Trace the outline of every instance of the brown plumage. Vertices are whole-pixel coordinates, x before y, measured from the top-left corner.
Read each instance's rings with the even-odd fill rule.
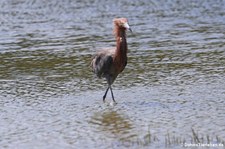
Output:
[[[94,57],[91,63],[92,68],[94,73],[100,78],[102,77],[106,78],[108,85],[108,87],[103,97],[103,101],[105,101],[106,96],[109,89],[110,89],[113,101],[115,102],[112,89],[111,86],[115,80],[119,73],[121,73],[124,69],[127,63],[127,50],[126,31],[128,28],[131,32],[131,30],[128,24],[128,20],[125,18],[117,18],[113,20],[114,26],[114,32],[116,40],[116,48],[113,48],[105,49],[97,53]]]

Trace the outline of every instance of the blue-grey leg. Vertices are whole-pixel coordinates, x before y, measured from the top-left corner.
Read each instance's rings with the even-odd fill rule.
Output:
[[[107,75],[106,78],[108,85],[108,87],[103,97],[103,102],[105,102],[105,100],[108,90],[110,89],[112,97],[114,103],[116,103],[115,99],[114,98],[113,92],[111,86],[111,85],[113,81],[112,82],[112,77],[109,76],[111,75]]]
[[[112,98],[114,103],[116,103],[115,99],[114,98],[113,92],[111,86],[109,86],[111,92]]]
[[[103,97],[103,102],[105,102],[105,100],[107,93],[109,89],[109,86],[106,90],[106,91]]]

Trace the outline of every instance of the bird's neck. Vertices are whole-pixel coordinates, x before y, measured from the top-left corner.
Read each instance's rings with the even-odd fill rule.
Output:
[[[127,45],[126,36],[125,29],[120,29],[119,27],[115,27],[115,31],[114,29],[116,40],[116,54],[115,52],[116,57],[120,57],[121,59],[126,60],[127,56]]]

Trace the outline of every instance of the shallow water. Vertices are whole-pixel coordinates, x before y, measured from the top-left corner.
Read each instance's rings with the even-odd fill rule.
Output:
[[[186,143],[196,143],[193,129],[202,144],[209,142],[216,144],[224,143],[225,139],[225,49],[225,1],[165,1],[125,0],[117,2],[99,0],[91,1],[44,1],[24,0],[14,1],[0,0],[0,7],[0,101],[0,148],[7,148],[123,148],[180,148]],[[119,16],[127,17],[134,33],[127,32],[129,51],[128,66],[113,84],[114,94],[118,104],[112,106],[110,94],[106,103],[102,103],[102,97],[106,87],[106,82],[95,77],[89,67],[92,55],[100,48],[114,46],[114,38],[112,34],[112,19]]]

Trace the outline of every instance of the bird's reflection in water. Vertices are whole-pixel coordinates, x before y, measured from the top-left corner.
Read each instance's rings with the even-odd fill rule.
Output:
[[[121,141],[128,141],[132,138],[136,136],[133,131],[133,127],[134,128],[130,120],[123,115],[119,114],[117,111],[111,110],[106,111],[97,113],[96,113],[92,116],[91,123],[97,126],[98,130],[101,133],[103,133],[109,137],[111,137],[115,139],[119,139]]]

